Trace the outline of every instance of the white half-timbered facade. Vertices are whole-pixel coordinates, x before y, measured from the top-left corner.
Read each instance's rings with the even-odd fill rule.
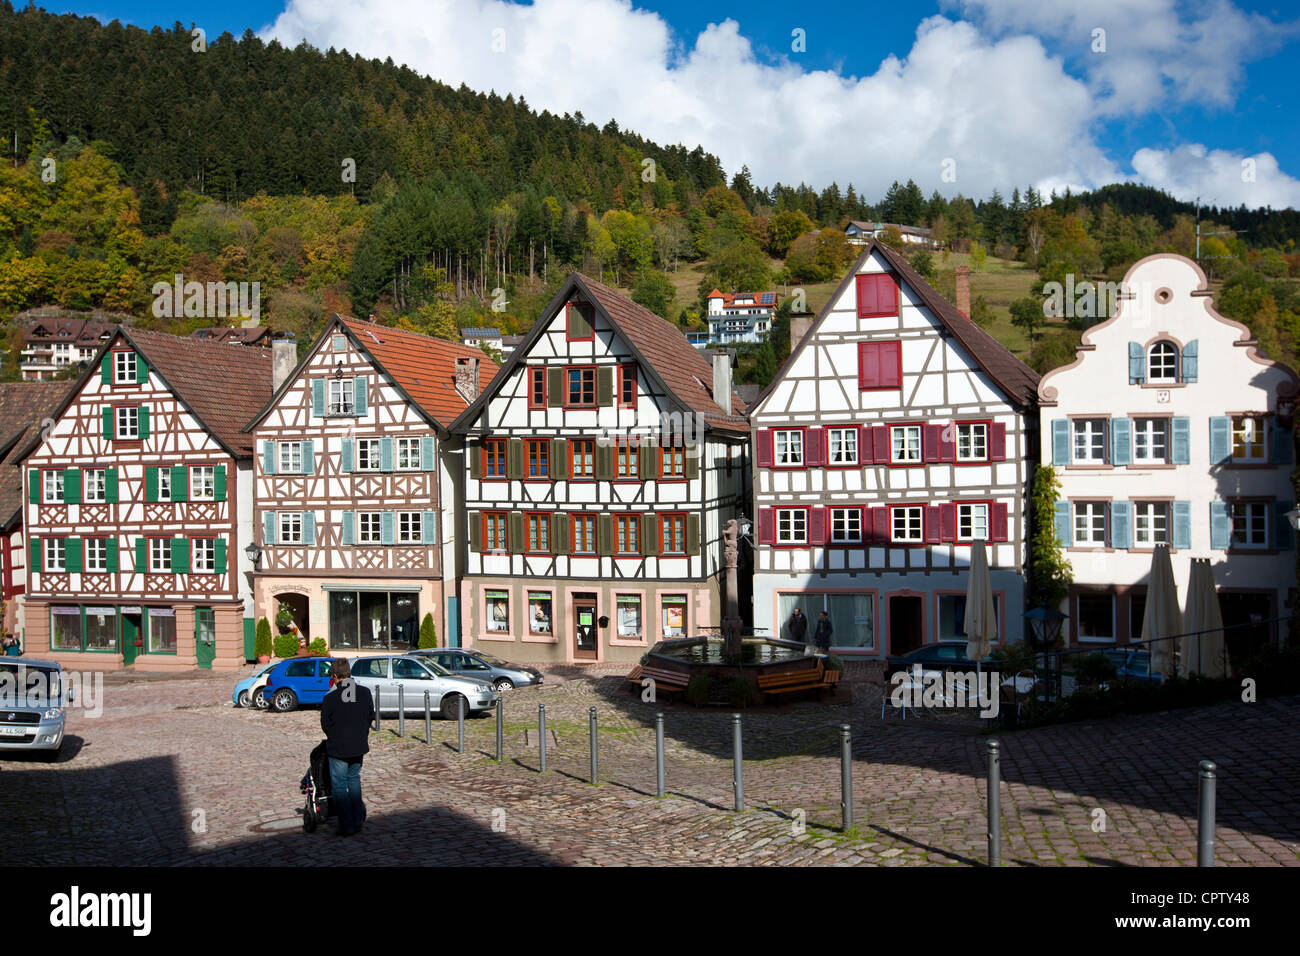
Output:
[[[498,368],[481,350],[399,329],[335,315],[262,413],[248,426],[256,452],[256,529],[262,552],[254,579],[257,614],[274,622],[280,605],[286,605],[306,639],[325,638],[331,651],[373,652],[415,648],[422,618],[432,614],[442,647],[457,643],[455,532],[456,483],[460,459],[450,471],[445,455],[446,425],[465,409]]]
[[[109,669],[135,664],[150,670],[202,668],[235,669],[243,665],[253,622],[243,555],[252,512],[251,447],[239,428],[271,395],[271,354],[264,350],[243,349],[124,327],[115,333],[24,455],[25,535],[28,559],[24,649],[29,655],[54,657],[69,666]]]
[[[829,613],[835,652],[874,656],[902,653],[932,641],[966,639],[962,626],[972,541],[986,540],[1001,639],[1018,640],[1022,634],[1025,546],[1024,494],[1035,449],[1036,415],[1031,412],[1038,376],[938,294],[890,246],[868,239],[865,250],[750,412],[755,442],[755,531],[754,620],[767,634],[789,639],[788,620],[797,606],[809,621],[809,643],[821,610]]]
[[[1185,602],[1192,557],[1211,560],[1230,652],[1245,651],[1251,643],[1277,639],[1276,619],[1291,614],[1295,584],[1294,535],[1287,513],[1293,508],[1294,410],[1300,383],[1293,371],[1260,355],[1248,328],[1215,312],[1205,275],[1194,260],[1163,253],[1136,262],[1125,277],[1116,315],[1085,331],[1074,362],[1045,374],[1039,387],[1043,464],[1054,466],[1062,493],[1056,504],[1056,534],[1072,567],[1073,582],[1066,606],[1069,642],[1082,647],[1140,640],[1153,548],[1168,545],[1181,603]]]
[[[465,440],[462,618],[464,641],[514,660],[537,662],[632,661],[661,639],[696,635],[721,623],[722,529],[744,509],[748,488],[748,426],[733,391],[726,356],[716,370],[698,354],[676,327],[596,281],[575,273],[569,278],[489,388],[453,427]]]

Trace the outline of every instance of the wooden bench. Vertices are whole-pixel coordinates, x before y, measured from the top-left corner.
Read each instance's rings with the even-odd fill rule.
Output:
[[[819,694],[825,688],[833,685],[826,680],[820,660],[815,668],[772,674],[763,674],[758,676],[757,680],[760,691],[766,695],[778,695],[810,690],[816,690]]]
[[[648,679],[653,680],[657,692],[685,692],[689,682],[689,675],[666,669],[645,665],[638,664],[626,677],[634,693],[642,686],[642,681]]]

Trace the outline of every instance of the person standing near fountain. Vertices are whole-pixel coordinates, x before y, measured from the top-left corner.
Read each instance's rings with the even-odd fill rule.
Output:
[[[799,608],[795,606],[787,623],[788,632],[792,641],[805,644],[809,653],[813,652],[811,646],[807,644],[808,621]]]
[[[814,643],[817,653],[829,655],[833,627],[827,613],[824,609],[820,613],[814,633]]]

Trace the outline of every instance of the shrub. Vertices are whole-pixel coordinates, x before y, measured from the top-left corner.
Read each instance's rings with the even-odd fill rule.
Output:
[[[326,642],[324,638],[316,638],[309,643],[308,650],[312,656],[326,656],[328,652]]]
[[[834,671],[843,672],[845,668],[845,664],[842,658],[834,655],[828,655],[823,662],[824,669]]]
[[[711,679],[705,674],[695,674],[689,681],[685,694],[687,701],[697,707],[707,703],[711,694]]]
[[[1080,685],[1093,686],[1116,679],[1117,669],[1115,663],[1107,656],[1098,652],[1090,654],[1077,664],[1075,675]]]
[[[280,603],[277,611],[276,620],[277,625],[282,632],[288,631],[293,623],[292,613],[287,604]]]
[[[275,656],[282,658],[289,658],[297,655],[299,648],[299,644],[296,635],[292,634],[280,634],[274,640],[274,650]]]
[[[426,613],[421,623],[419,634],[418,646],[420,649],[433,648],[437,648],[438,644],[436,630],[436,626],[432,617],[431,613]]]
[[[744,677],[738,676],[731,679],[728,685],[728,700],[732,706],[745,707],[753,703],[756,695],[755,687],[752,682]]]
[[[273,653],[274,647],[270,623],[266,617],[262,617],[257,624],[255,642],[255,657],[269,656]]]

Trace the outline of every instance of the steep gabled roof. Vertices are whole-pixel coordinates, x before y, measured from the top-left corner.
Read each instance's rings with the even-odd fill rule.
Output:
[[[1003,393],[1012,404],[1022,408],[1030,407],[1036,399],[1039,376],[992,336],[969,319],[943,297],[911,266],[903,255],[887,244],[873,238],[867,240],[859,256],[800,341],[792,346],[791,352],[774,379],[764,390],[755,404],[762,401],[782,378],[786,370],[814,335],[825,317],[845,293],[872,252],[879,252],[893,270],[922,300],[934,316],[976,364]]]
[[[631,348],[643,372],[655,380],[686,410],[701,416],[709,427],[747,435],[749,428],[743,404],[733,389],[731,400],[732,413],[728,414],[714,401],[712,389],[713,369],[677,326],[632,301],[613,289],[576,271],[571,274],[498,374],[493,385],[499,387],[518,365],[524,364],[534,342],[544,334],[548,323],[576,292],[593,305]],[[490,388],[454,423],[453,430],[463,431],[469,428],[496,389]]]
[[[22,450],[38,435],[43,421],[53,417],[56,410],[73,387],[72,381],[26,382],[0,384],[0,491],[0,528],[8,528],[20,515],[23,499],[22,471],[19,465]]]

